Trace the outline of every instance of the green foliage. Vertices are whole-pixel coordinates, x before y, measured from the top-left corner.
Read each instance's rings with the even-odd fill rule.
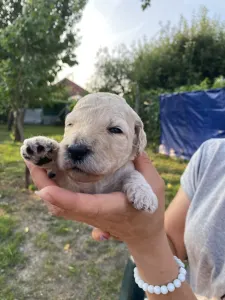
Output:
[[[182,15],[179,22],[175,27],[170,24],[161,25],[161,29],[156,38],[149,40],[144,40],[129,50],[123,45],[119,46],[111,52],[106,49],[101,49],[97,57],[96,67],[96,71],[91,84],[93,90],[116,92],[124,95],[132,91],[132,86],[138,83],[140,91],[163,89],[173,92],[175,89],[186,86],[202,85],[212,86],[214,79],[220,76],[225,76],[225,37],[225,24],[217,18],[210,18],[205,7],[202,6],[198,14],[194,14],[190,23]],[[202,83],[206,78],[206,82]]]
[[[225,54],[225,24],[218,19],[209,17],[207,9],[203,6],[197,15],[194,14],[190,23],[183,17],[181,17],[178,25],[172,27],[170,23],[161,26],[161,29],[157,38],[139,44],[136,48],[134,54],[134,69],[137,75],[137,80],[141,88],[146,89],[154,89],[161,88],[173,91],[175,88],[186,85],[200,84],[206,77],[211,84],[216,77],[225,74],[225,62],[223,58]]]
[[[212,88],[224,88],[225,86],[225,78],[222,76],[218,76],[220,77],[216,78],[212,86]]]
[[[132,58],[131,54],[128,50],[125,45],[122,44],[114,49],[111,54],[107,48],[102,48],[98,51],[97,56],[97,61],[95,65],[96,71],[94,76],[89,84],[89,89],[93,91],[110,91],[117,94],[124,94],[130,90],[130,83],[133,78],[132,63]]]
[[[61,98],[63,93],[61,87],[53,84],[57,73],[59,72],[64,64],[71,66],[77,63],[74,49],[78,46],[79,42],[77,31],[75,26],[80,19],[82,11],[86,3],[86,0],[54,0],[50,1],[40,0],[35,0],[25,1],[21,0],[9,1],[5,0],[2,4],[0,27],[0,107],[5,110],[12,109],[19,114],[21,109],[37,105],[41,106],[44,102],[50,102],[52,99]]]
[[[150,6],[151,4],[151,0],[141,0],[142,4],[142,9],[144,10]]]

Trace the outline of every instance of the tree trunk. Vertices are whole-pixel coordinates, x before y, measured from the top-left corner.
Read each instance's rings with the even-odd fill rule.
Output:
[[[15,110],[13,114],[14,124],[14,141],[16,141],[23,142],[24,140],[24,118],[25,110],[23,109],[18,109],[16,112]],[[28,188],[30,183],[30,174],[29,170],[26,165],[25,168],[25,188]]]
[[[10,110],[8,115],[7,126],[8,131],[12,131],[14,121],[14,117],[13,110]]]
[[[139,114],[140,106],[140,95],[139,86],[137,82],[136,86],[136,90],[135,101],[135,111],[138,115]]]
[[[25,110],[23,109],[19,109],[16,111],[14,111],[14,141],[21,142],[23,142],[24,138],[24,130],[23,126]]]

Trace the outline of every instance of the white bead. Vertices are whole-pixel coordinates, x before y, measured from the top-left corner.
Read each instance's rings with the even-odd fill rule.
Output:
[[[173,292],[175,289],[175,287],[173,283],[170,283],[167,285],[168,291]]]
[[[174,286],[177,288],[179,288],[181,285],[181,281],[179,279],[175,279],[173,282]]]
[[[179,269],[179,273],[182,274],[186,275],[187,271],[182,267]]]
[[[163,285],[162,287],[161,285],[161,293],[165,295],[166,294],[168,293],[168,289],[167,286]]]
[[[179,259],[178,265],[181,267],[185,268],[185,264],[180,260]]]
[[[155,293],[154,292],[154,286],[153,285],[149,285],[148,288],[148,292],[151,294]]]
[[[142,281],[141,279],[138,284],[139,288],[142,288],[144,283],[143,279]]]
[[[146,283],[144,283],[142,289],[146,292],[148,288],[148,284]]]
[[[185,267],[184,263],[178,258],[175,256],[174,257],[174,258],[177,263],[180,267]]]
[[[158,295],[161,294],[161,290],[160,286],[154,286],[154,293]]]
[[[178,257],[174,256],[175,261],[178,262],[180,261]]]
[[[139,282],[142,280],[139,278],[140,277],[136,278],[136,284],[139,285]]]
[[[184,274],[180,273],[178,276],[178,279],[182,282],[184,282],[186,278]]]
[[[166,294],[169,292],[173,292],[175,289],[180,287],[182,282],[184,282],[186,279],[186,275],[187,271],[186,271],[184,263],[178,258],[175,256],[174,255],[174,259],[179,267],[179,271],[178,278],[173,281],[173,282],[166,285],[161,286],[154,286],[144,282],[139,275],[137,267],[134,268],[134,279],[138,286],[146,292],[147,291],[151,294],[155,293],[155,294],[159,295],[160,294]]]

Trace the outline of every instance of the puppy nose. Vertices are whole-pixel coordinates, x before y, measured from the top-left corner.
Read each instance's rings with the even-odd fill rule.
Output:
[[[90,152],[89,148],[85,145],[81,144],[73,144],[68,147],[68,152],[73,161],[79,161],[85,158]]]

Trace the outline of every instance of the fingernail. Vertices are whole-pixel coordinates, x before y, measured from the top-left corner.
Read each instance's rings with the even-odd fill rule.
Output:
[[[101,235],[100,238],[101,241],[109,240],[107,239],[109,238],[103,235]]]

